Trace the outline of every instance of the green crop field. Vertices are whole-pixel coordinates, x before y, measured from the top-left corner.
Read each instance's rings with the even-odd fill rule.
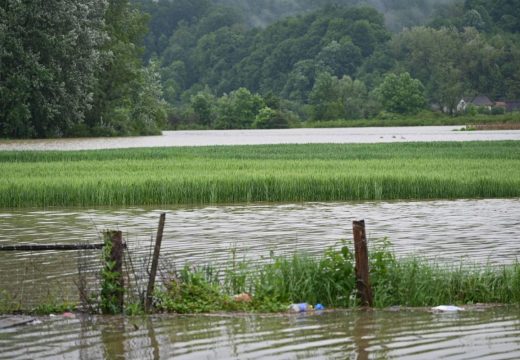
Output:
[[[95,151],[55,152],[0,152],[0,208],[29,207],[111,205],[194,204],[275,201],[279,202],[348,200],[519,197],[520,193],[520,142],[503,141],[495,142],[396,143],[390,144],[329,144],[234,146],[131,149]]]

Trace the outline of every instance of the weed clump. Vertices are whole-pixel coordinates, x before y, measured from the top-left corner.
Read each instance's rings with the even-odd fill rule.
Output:
[[[174,272],[172,276],[156,294],[156,306],[159,311],[189,313],[224,311],[250,311],[271,312],[286,311],[290,304],[304,302],[312,304],[320,303],[330,308],[347,308],[360,306],[355,285],[354,255],[343,241],[340,246],[327,249],[322,256],[317,257],[302,253],[295,253],[290,256],[272,256],[266,264],[234,263],[231,268],[217,269],[210,266],[194,267],[187,265],[179,272]],[[465,304],[488,303],[520,304],[520,264],[495,267],[490,265],[482,266],[461,264],[457,266],[440,264],[416,257],[398,259],[392,251],[390,241],[383,239],[370,248],[370,274],[375,307],[381,308],[396,305],[415,307],[434,306],[441,304]],[[251,295],[251,302],[236,302],[233,296],[240,291]],[[228,285],[240,277],[240,286],[233,288]]]

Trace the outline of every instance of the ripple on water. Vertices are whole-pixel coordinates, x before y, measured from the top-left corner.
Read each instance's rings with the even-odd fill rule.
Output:
[[[0,331],[1,359],[56,358],[113,358],[123,356],[128,359],[151,359],[158,358],[199,359],[242,358],[261,359],[365,358],[370,359],[437,359],[441,358],[458,359],[511,359],[520,357],[520,316],[517,308],[506,307],[446,315],[423,312],[388,312],[384,311],[364,312],[342,311],[317,315],[257,316],[156,316],[144,318],[104,317],[82,317],[78,319],[42,318],[42,324]]]
[[[185,263],[198,264],[212,263],[217,265],[230,260],[232,247],[237,249],[237,260],[266,261],[271,253],[280,254],[302,251],[320,255],[326,247],[337,245],[343,239],[351,239],[351,220],[362,218],[366,219],[368,235],[371,240],[389,237],[398,256],[416,254],[439,261],[456,262],[463,261],[476,263],[505,264],[515,262],[520,251],[520,199],[487,199],[487,200],[364,202],[280,204],[259,204],[160,209],[154,208],[115,208],[28,210],[1,211],[0,243],[45,243],[100,242],[99,232],[105,229],[118,229],[123,231],[135,264],[144,266],[143,258],[149,255],[160,212],[167,211],[167,218],[161,253],[164,260],[179,267]],[[85,268],[93,273],[99,265],[99,252],[93,251],[79,254],[54,252],[36,253],[0,253],[0,288],[20,290],[19,281],[27,278],[32,281],[22,288],[26,297],[35,292],[34,301],[39,296],[48,296],[47,283],[42,283],[38,289],[38,279],[65,277],[63,284],[70,284],[72,290],[79,262],[86,260]]]

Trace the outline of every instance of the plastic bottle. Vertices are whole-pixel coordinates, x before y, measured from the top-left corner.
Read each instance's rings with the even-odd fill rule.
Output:
[[[290,310],[294,312],[305,312],[313,309],[313,306],[307,303],[297,303],[295,304],[291,304],[290,306]]]

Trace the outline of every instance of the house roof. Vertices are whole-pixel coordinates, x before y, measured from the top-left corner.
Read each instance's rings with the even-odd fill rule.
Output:
[[[487,96],[481,95],[477,96],[470,102],[474,105],[477,106],[490,106],[494,105],[494,102],[490,100]]]

